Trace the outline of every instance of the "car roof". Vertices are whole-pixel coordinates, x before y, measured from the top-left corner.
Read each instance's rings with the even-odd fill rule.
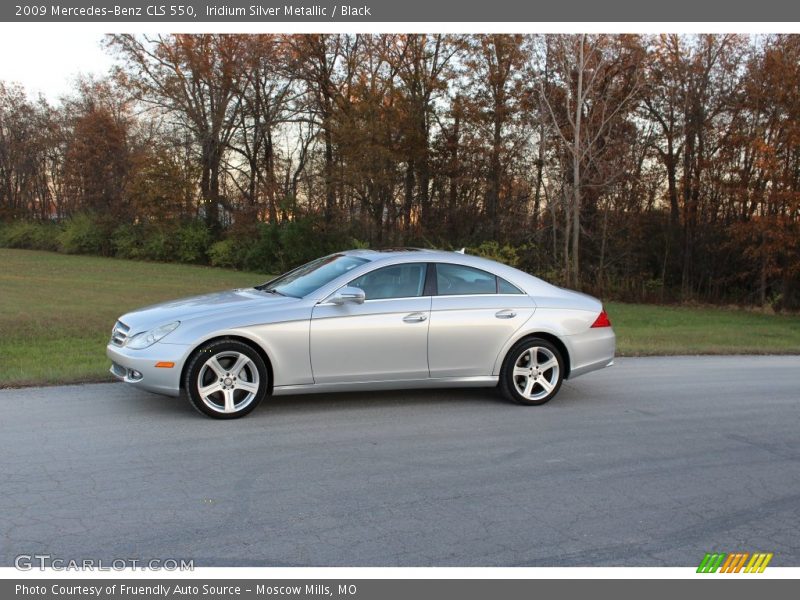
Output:
[[[459,252],[423,248],[405,247],[392,247],[381,249],[355,249],[342,252],[339,254],[359,256],[367,259],[371,261],[388,260],[402,258],[412,258],[416,260],[451,259],[455,259],[465,255]]]
[[[487,271],[508,281],[529,295],[535,296],[539,306],[548,306],[556,308],[573,307],[585,310],[601,310],[602,306],[600,301],[587,295],[557,287],[537,277],[511,266],[486,258],[454,251],[418,248],[399,247],[383,249],[355,249],[336,253],[345,255],[358,256],[370,261],[377,269],[380,264],[388,265],[415,262],[443,262],[473,267]]]
[[[513,267],[485,258],[460,252],[418,248],[391,248],[387,249],[361,249],[345,251],[339,254],[358,256],[377,264],[384,263],[389,265],[394,264],[412,262],[443,262],[467,266],[485,270],[508,280],[529,293],[532,287],[551,286],[545,282]]]

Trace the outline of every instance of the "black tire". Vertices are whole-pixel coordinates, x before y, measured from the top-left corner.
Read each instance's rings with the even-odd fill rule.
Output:
[[[190,358],[184,377],[184,389],[189,400],[196,410],[207,416],[218,419],[230,419],[241,418],[255,409],[268,393],[269,385],[269,372],[262,357],[248,344],[236,340],[223,339],[209,342],[198,348]],[[209,387],[218,386],[220,391],[212,391],[204,397],[200,392],[199,385],[201,375]],[[244,363],[238,373],[230,373],[225,369],[231,369],[242,356],[250,360]],[[233,399],[231,409],[226,412],[225,405],[228,391]],[[248,385],[250,389],[244,390],[236,387],[240,385]],[[214,366],[209,362],[212,357],[218,358]],[[224,373],[217,373],[216,366],[222,367]],[[219,379],[218,385],[214,379]]]
[[[552,399],[558,392],[563,381],[564,371],[564,360],[560,350],[550,341],[540,338],[533,337],[524,339],[513,346],[504,359],[500,373],[499,382],[500,390],[506,398],[522,405],[535,406],[544,404]],[[531,394],[535,398],[527,397],[519,390],[518,385],[528,381],[523,376],[514,374],[515,365],[523,359],[524,353],[533,348],[541,349],[535,352],[538,357],[548,357],[548,352],[557,363],[557,371],[553,372],[551,367],[543,370],[539,377],[544,378],[534,380]],[[528,365],[523,363],[520,369],[527,369]],[[544,384],[549,385],[553,388],[547,391]],[[533,365],[533,369],[539,368]]]

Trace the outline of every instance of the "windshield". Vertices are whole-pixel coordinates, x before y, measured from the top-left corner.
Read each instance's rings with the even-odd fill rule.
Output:
[[[271,281],[256,288],[260,290],[298,298],[306,296],[343,274],[368,261],[367,259],[349,255],[335,254],[317,259],[286,273]]]

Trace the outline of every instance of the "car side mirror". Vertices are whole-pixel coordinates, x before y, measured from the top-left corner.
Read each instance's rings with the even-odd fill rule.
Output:
[[[327,302],[338,305],[349,303],[361,304],[365,302],[366,296],[364,290],[356,287],[344,286],[346,287],[341,288],[328,298]]]

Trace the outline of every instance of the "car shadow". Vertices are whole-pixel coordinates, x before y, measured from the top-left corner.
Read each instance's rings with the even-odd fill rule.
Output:
[[[377,391],[342,392],[279,396],[272,396],[266,399],[259,408],[259,412],[284,412],[328,410],[334,408],[338,410],[361,409],[368,407],[384,408],[399,406],[412,406],[460,403],[483,404],[504,404],[508,403],[495,388],[443,388],[436,389],[385,390]]]
[[[338,411],[373,409],[377,410],[401,407],[423,407],[432,408],[454,404],[516,409],[521,407],[505,399],[497,388],[443,388],[439,389],[422,389],[340,392],[277,396],[269,396],[245,419],[270,418],[280,415],[319,413]],[[179,397],[168,397],[137,390],[129,390],[136,396],[135,411],[139,412],[184,418],[188,416],[203,417],[183,395]],[[556,398],[548,404],[536,408],[546,410],[558,407],[573,407],[579,402],[587,401],[586,394],[589,390],[577,388],[570,382],[565,382]]]
[[[337,392],[279,396],[269,396],[246,418],[263,417],[267,418],[281,414],[295,414],[350,410],[375,409],[394,407],[432,406],[459,403],[501,405],[513,406],[494,388],[443,388],[439,389],[385,390],[381,391]],[[135,397],[136,403],[129,402],[134,398],[127,397],[126,402],[137,413],[158,413],[164,416],[201,416],[191,405],[186,396],[175,397],[163,396],[139,390],[129,390],[130,395]]]

